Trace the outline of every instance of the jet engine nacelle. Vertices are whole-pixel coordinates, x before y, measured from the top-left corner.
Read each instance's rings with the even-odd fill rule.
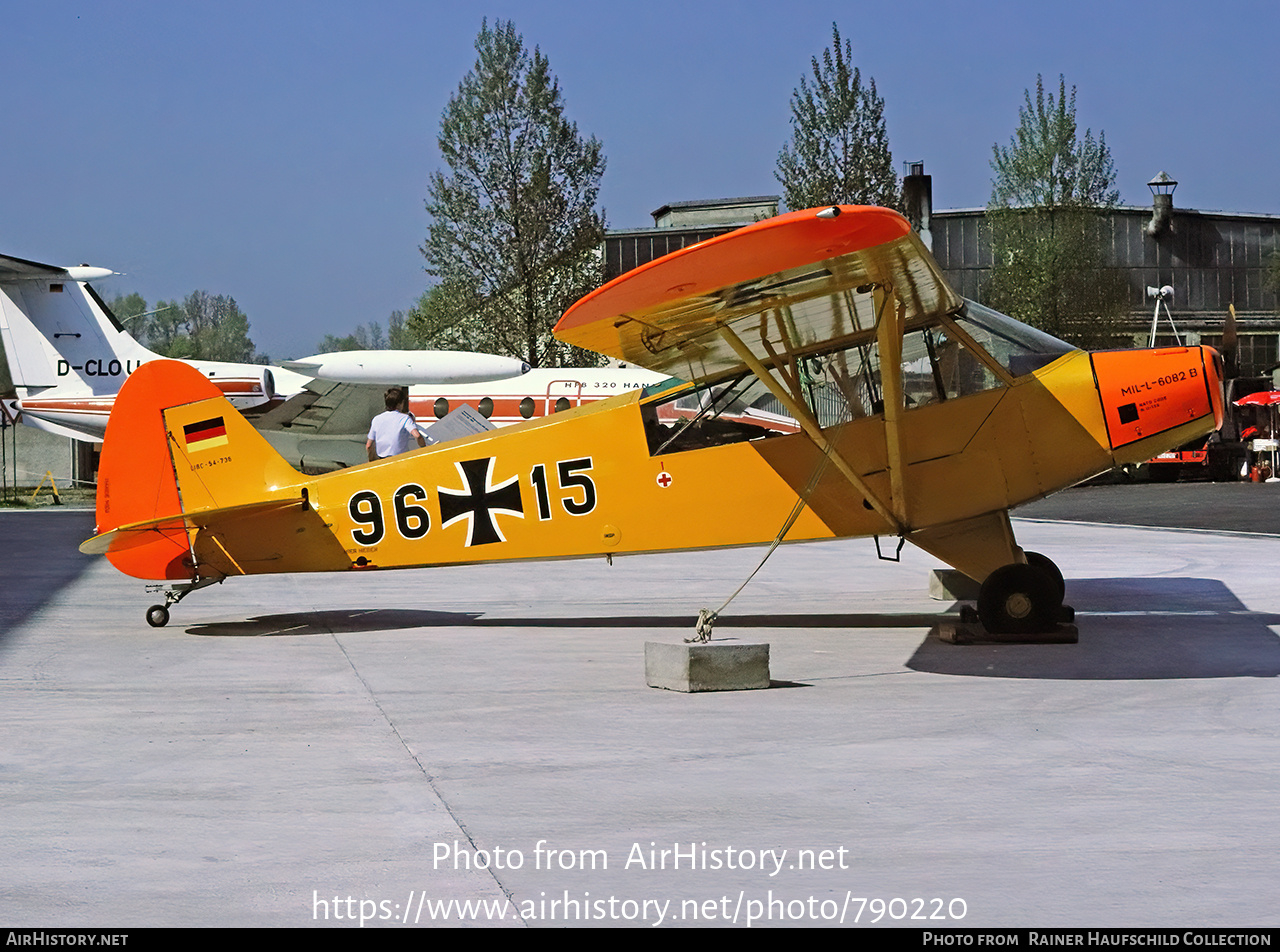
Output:
[[[275,399],[277,394],[274,375],[270,367],[263,367],[257,377],[251,377],[221,373],[215,370],[205,371],[208,377],[238,410],[244,411],[254,409],[270,403]]]
[[[316,378],[344,383],[380,385],[427,385],[481,383],[514,377],[529,371],[529,364],[516,359],[477,353],[442,351],[380,350],[376,351],[350,351],[321,354],[281,364],[285,369]]]

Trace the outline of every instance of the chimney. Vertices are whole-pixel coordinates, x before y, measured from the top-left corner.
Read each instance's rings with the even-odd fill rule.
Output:
[[[904,162],[903,197],[907,218],[920,237],[926,248],[932,251],[931,216],[932,212],[932,199],[931,176],[924,174],[924,161]]]
[[[1178,182],[1170,178],[1166,172],[1162,171],[1147,184],[1153,195],[1153,206],[1152,217],[1145,227],[1145,232],[1149,237],[1158,238],[1171,228],[1173,207],[1172,196]]]

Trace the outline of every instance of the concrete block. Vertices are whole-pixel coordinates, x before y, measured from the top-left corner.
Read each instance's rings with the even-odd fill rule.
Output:
[[[710,691],[751,690],[770,687],[769,644],[678,644],[645,642],[645,668],[647,685],[653,687],[688,693]]]
[[[933,599],[955,601],[973,601],[977,599],[980,587],[979,583],[956,569],[936,569],[931,571],[929,585],[930,595]]]

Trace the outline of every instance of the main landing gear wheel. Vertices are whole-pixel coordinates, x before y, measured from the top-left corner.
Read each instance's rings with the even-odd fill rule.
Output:
[[[162,605],[153,605],[147,609],[146,615],[146,619],[149,625],[157,628],[166,626],[169,620],[169,612],[166,606]]]
[[[1028,564],[1047,572],[1054,581],[1058,592],[1058,599],[1060,603],[1065,597],[1065,579],[1060,569],[1049,557],[1037,552],[1025,551],[1024,555]]]
[[[1036,565],[1016,563],[1004,566],[992,572],[982,584],[977,603],[979,617],[988,631],[994,634],[1026,634],[1049,631],[1057,622],[1062,603],[1061,589],[1050,572]]]

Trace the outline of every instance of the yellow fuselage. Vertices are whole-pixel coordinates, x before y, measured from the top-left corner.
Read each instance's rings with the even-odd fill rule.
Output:
[[[905,410],[899,421],[903,468],[895,499],[883,414],[827,428],[825,435],[880,505],[873,505],[804,433],[775,433],[765,438],[651,456],[642,409],[671,393],[631,393],[525,424],[317,477],[304,477],[283,463],[240,416],[213,397],[165,409],[164,422],[182,505],[183,531],[200,575],[406,567],[528,559],[568,558],[769,543],[804,499],[802,510],[785,536],[790,541],[899,533],[977,578],[1016,558],[1004,511],[1125,462],[1147,459],[1215,426],[1213,407],[1204,412],[1205,380],[1191,388],[1185,422],[1115,447],[1091,355],[1076,350],[1006,386]],[[121,569],[142,577],[189,577],[191,566],[170,559],[113,559]],[[174,436],[216,415],[225,419],[226,440],[210,447]],[[1175,359],[1201,367],[1211,363],[1198,348],[1180,348]]]

